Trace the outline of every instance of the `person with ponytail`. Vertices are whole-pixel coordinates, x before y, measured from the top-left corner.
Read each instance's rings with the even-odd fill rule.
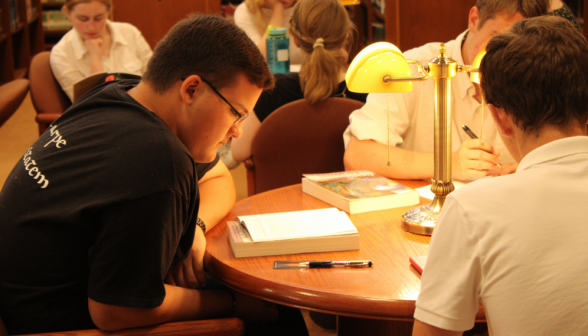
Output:
[[[352,34],[355,28],[342,4],[337,0],[301,0],[295,5],[290,23],[289,32],[294,42],[300,49],[304,57],[299,73],[275,74],[275,88],[271,91],[263,92],[255,106],[254,111],[249,118],[244,121],[242,137],[233,139],[232,146],[232,154],[235,161],[243,161],[251,156],[251,144],[261,124],[270,114],[283,105],[301,99],[306,99],[310,105],[318,104],[330,97],[343,97],[365,102],[367,94],[359,94],[348,91],[344,79],[347,66],[348,54],[348,48],[351,44]]]

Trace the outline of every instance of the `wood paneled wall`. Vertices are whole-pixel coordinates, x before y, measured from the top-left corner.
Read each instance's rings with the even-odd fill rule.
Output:
[[[194,13],[206,13],[220,15],[221,11],[220,0],[113,0],[113,19],[116,21],[133,23],[140,31],[153,49],[159,40],[160,41],[174,24]]]
[[[385,22],[386,30],[386,40],[394,44],[403,51],[417,47],[430,42],[445,42],[453,39],[467,29],[467,22],[469,11],[475,4],[477,0],[429,0],[425,1],[405,0],[386,0]]]

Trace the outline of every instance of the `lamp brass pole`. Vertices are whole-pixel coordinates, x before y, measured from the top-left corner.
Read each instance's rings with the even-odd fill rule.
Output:
[[[453,76],[454,78],[459,70],[466,71],[458,66],[454,60],[445,56],[445,46],[441,43],[439,56],[428,63],[429,76],[434,78],[435,96],[434,143],[434,176],[431,189],[435,196],[431,204],[421,206],[407,211],[402,217],[402,228],[408,232],[425,235],[431,235],[447,195],[455,189],[452,180],[451,162],[452,136],[452,93],[451,89]]]

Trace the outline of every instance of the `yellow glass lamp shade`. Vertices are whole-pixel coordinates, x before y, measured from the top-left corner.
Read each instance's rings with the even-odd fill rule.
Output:
[[[379,42],[368,46],[361,51],[354,59],[349,67],[345,77],[348,89],[353,92],[364,93],[381,93],[408,92],[413,90],[412,81],[408,80],[413,77],[410,68],[407,62],[399,49],[391,43],[383,42]],[[385,75],[391,78],[403,78],[408,79],[403,81],[394,81],[387,83],[384,80]]]
[[[486,53],[486,51],[485,47],[480,50],[480,51],[475,57],[471,66],[476,68],[479,69],[482,60]],[[470,72],[470,81],[478,84],[481,84],[481,76],[478,69],[478,71],[474,72]]]
[[[357,5],[361,4],[361,0],[339,0],[340,3],[345,6],[352,5]]]

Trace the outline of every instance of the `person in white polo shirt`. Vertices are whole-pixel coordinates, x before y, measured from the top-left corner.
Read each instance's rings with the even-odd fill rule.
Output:
[[[588,49],[585,38],[564,18],[544,16],[516,22],[510,30],[491,39],[481,65],[482,89],[501,138],[518,165],[515,174],[476,181],[448,195],[432,237],[419,297],[416,303],[414,335],[458,335],[472,327],[481,302],[486,314],[490,335],[586,335],[588,328],[588,283],[585,278],[588,273],[588,222],[585,215],[588,196],[588,139],[586,125],[588,118]]]

